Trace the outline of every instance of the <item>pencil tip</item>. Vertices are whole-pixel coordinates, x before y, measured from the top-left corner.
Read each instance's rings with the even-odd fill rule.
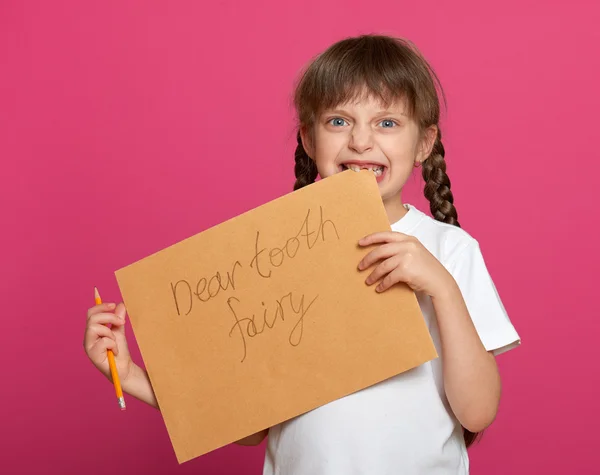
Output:
[[[97,287],[94,287],[94,292],[95,296],[94,294],[95,299],[96,299],[100,298],[99,293]]]

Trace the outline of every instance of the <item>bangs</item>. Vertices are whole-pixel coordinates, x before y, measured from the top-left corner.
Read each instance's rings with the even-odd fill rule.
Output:
[[[439,104],[434,80],[435,76],[425,61],[408,42],[387,37],[365,36],[339,42],[316,58],[302,76],[296,90],[294,101],[301,124],[311,125],[323,111],[337,106],[371,97],[378,100],[386,107],[400,100],[404,101],[406,115],[420,122],[436,122],[439,115]]]

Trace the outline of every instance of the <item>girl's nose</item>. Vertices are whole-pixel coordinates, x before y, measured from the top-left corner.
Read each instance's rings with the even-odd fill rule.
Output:
[[[352,131],[350,135],[349,148],[357,153],[361,154],[372,149],[373,145],[373,139],[371,129],[367,126],[355,126]]]

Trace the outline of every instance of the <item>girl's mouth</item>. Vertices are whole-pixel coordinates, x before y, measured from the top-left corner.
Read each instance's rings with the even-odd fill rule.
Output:
[[[387,171],[387,167],[379,164],[367,163],[349,163],[342,163],[340,166],[340,171],[352,170],[357,172],[363,170],[368,170],[373,172],[375,176],[378,183],[382,181]]]

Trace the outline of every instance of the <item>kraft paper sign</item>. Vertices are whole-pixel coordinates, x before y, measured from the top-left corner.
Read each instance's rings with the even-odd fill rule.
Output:
[[[294,192],[205,231],[115,272],[136,338],[179,464],[289,419],[438,357],[413,292],[406,285],[397,285],[382,294],[364,283],[368,273],[356,270],[360,260],[369,250],[358,247],[357,240],[373,232],[391,230],[373,173],[346,171]]]

